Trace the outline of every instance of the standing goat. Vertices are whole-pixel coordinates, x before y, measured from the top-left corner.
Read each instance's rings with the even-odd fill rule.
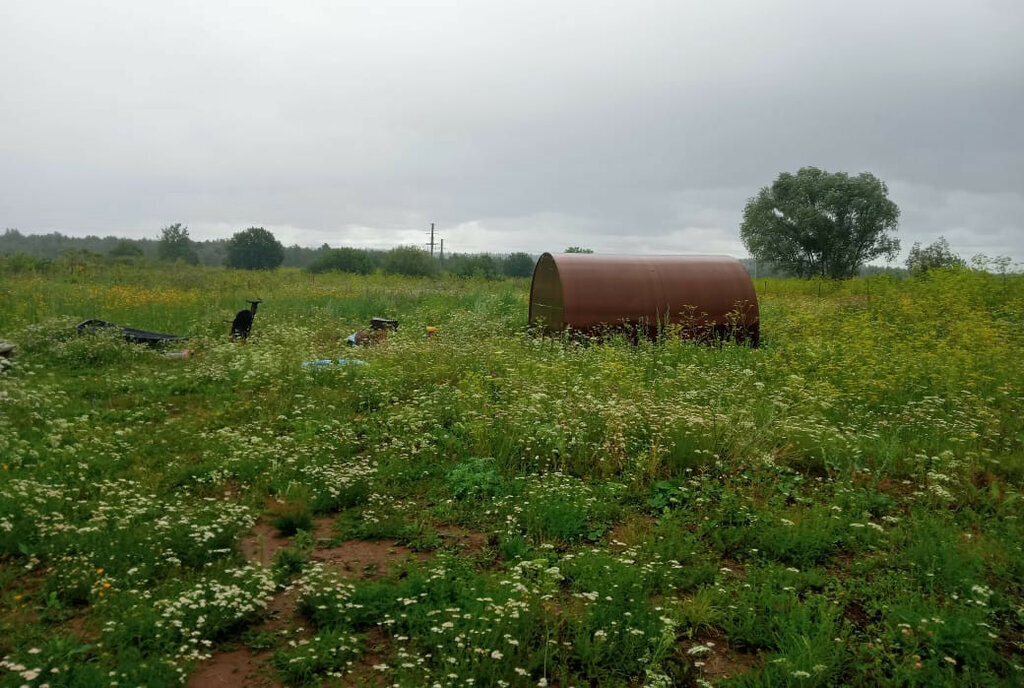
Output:
[[[257,310],[258,304],[262,303],[262,299],[246,301],[252,306],[247,310],[242,310],[238,312],[233,321],[231,327],[231,339],[236,341],[239,340],[246,340],[250,333],[255,315]]]

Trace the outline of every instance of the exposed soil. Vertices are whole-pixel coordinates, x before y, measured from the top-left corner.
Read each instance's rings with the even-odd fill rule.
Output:
[[[385,663],[389,654],[389,640],[378,627],[374,627],[369,630],[365,645],[366,650],[353,669],[340,682],[340,686],[356,686],[363,688],[388,685],[386,681],[380,672],[372,667]]]
[[[895,481],[888,478],[882,478],[873,485],[876,490],[893,498],[898,502],[902,504],[919,488],[908,481]]]
[[[317,546],[310,554],[310,560],[323,562],[347,576],[362,579],[377,579],[388,574],[398,565],[409,560],[423,561],[431,557],[431,553],[415,552],[393,540],[375,541],[349,540],[332,547]],[[277,688],[282,686],[270,662],[274,650],[270,649],[254,653],[249,648],[235,648],[217,653],[209,660],[199,665],[189,678],[188,685],[192,688],[216,688],[232,686],[253,686],[257,688]],[[291,545],[292,539],[282,536],[267,518],[262,518],[240,544],[240,551],[247,560],[269,568],[272,564],[275,554]],[[373,666],[384,662],[388,654],[387,638],[375,627],[370,632],[366,645],[367,649],[355,670],[342,681],[342,685],[376,686],[384,684],[381,675]],[[265,619],[251,630],[276,634],[300,625],[296,610],[295,590],[287,590],[275,597],[268,606]],[[489,543],[488,534],[449,526],[439,533],[448,544],[468,554],[480,553]],[[333,539],[334,516],[315,518],[313,533],[315,542],[321,545]]]
[[[373,579],[382,577],[391,571],[392,567],[411,558],[421,561],[431,558],[429,553],[417,552],[398,544],[395,540],[374,541],[356,540],[349,540],[338,546],[314,550],[311,555],[311,559],[329,564],[338,571],[358,578]]]
[[[188,685],[192,688],[210,688],[244,686],[252,686],[258,688],[277,688],[283,685],[276,677],[276,673],[269,662],[275,650],[267,649],[254,653],[247,647],[215,653],[211,659],[199,665],[189,678]],[[296,603],[294,590],[286,590],[274,598],[267,607],[266,618],[253,630],[277,633],[293,625],[296,620]]]
[[[275,678],[273,668],[267,663],[273,651],[267,650],[254,655],[249,649],[244,648],[218,653],[210,660],[198,666],[189,678],[188,684],[189,688],[234,688],[238,687],[277,688],[284,685]]]
[[[856,600],[851,600],[845,607],[843,611],[844,617],[848,620],[859,630],[864,630],[871,623],[871,619],[861,603]]]
[[[242,539],[240,545],[240,551],[247,560],[268,567],[272,564],[274,556],[277,552],[290,546],[292,539],[279,534],[278,530],[265,519],[262,519],[253,526],[251,534]],[[333,525],[335,520],[334,516],[327,516],[314,519],[313,526],[313,534],[315,539],[320,540],[330,539]]]
[[[289,538],[279,535],[277,529],[268,523],[260,521],[252,529],[252,534],[242,539],[240,546],[240,551],[245,558],[254,563],[258,563],[265,567],[270,567],[276,552],[289,546],[290,542]]]
[[[336,520],[336,516],[325,516],[314,519],[314,524],[313,535],[316,541],[329,540],[333,539],[334,535],[334,527]]]
[[[721,561],[720,572],[727,573],[721,569],[728,569],[731,575],[740,578],[745,577],[745,564],[733,559],[724,559]]]
[[[714,680],[732,678],[748,672],[760,663],[760,656],[734,650],[721,640],[712,640],[705,639],[684,641],[680,645],[678,656],[685,657],[687,661],[697,667],[705,680],[716,681]],[[699,645],[709,648],[710,652],[691,655],[688,651]]]
[[[446,547],[451,546],[462,551],[464,554],[471,555],[479,554],[489,543],[491,537],[486,533],[469,530],[455,526],[449,526],[438,530],[438,534],[444,539],[444,544]]]
[[[273,648],[254,652],[247,648],[238,648],[215,653],[211,659],[199,665],[189,678],[188,685],[192,688],[209,688],[251,686],[258,688],[277,688],[283,685],[276,677],[276,673],[269,662],[273,654]],[[247,560],[265,567],[271,566],[275,553],[290,546],[292,539],[280,535],[275,527],[262,518],[240,544],[240,551]],[[286,590],[278,595],[269,603],[264,620],[252,629],[257,632],[278,633],[297,624],[295,590]],[[334,520],[332,516],[314,520],[314,535],[318,538],[329,538]]]
[[[296,612],[297,606],[296,593],[295,589],[288,589],[276,596],[268,605],[265,620],[256,630],[277,632],[290,626],[292,621],[296,619]]]
[[[279,688],[283,686],[270,662],[275,649],[266,649],[255,653],[245,647],[216,653],[210,660],[199,665],[189,678],[188,684],[189,688],[221,688],[234,687]],[[371,628],[365,644],[366,650],[353,671],[341,681],[342,686],[371,686],[384,685],[381,674],[372,666],[384,663],[388,654],[388,640],[378,628]],[[253,630],[276,633],[295,627],[299,620],[296,611],[295,590],[287,590],[275,598],[268,606],[266,619]],[[307,631],[299,635],[309,635]]]
[[[59,627],[63,633],[70,634],[79,641],[85,644],[96,642],[100,639],[100,634],[96,629],[86,626],[84,617],[80,615],[76,615],[63,622]]]
[[[223,492],[223,498],[226,500],[233,500],[242,492],[240,482],[234,479],[229,479],[222,484]]]
[[[883,552],[863,552],[853,553],[844,551],[835,554],[831,562],[824,565],[825,570],[832,576],[841,577],[852,575],[853,569],[856,564],[874,560],[882,559],[887,555]]]

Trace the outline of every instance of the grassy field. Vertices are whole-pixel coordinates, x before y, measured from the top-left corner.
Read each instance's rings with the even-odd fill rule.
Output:
[[[883,278],[836,283],[759,280],[763,347],[560,341],[525,334],[528,283],[311,275],[293,269],[258,274],[207,268],[56,263],[43,274],[0,268],[0,337],[21,345],[0,376],[0,686],[207,686],[228,675],[235,685],[624,686],[1023,685],[1024,665],[1024,279],[964,271],[899,282]],[[73,324],[88,317],[191,336],[192,358],[181,360],[104,335],[73,337]],[[401,329],[382,346],[352,351],[343,339],[376,315],[398,318]],[[264,298],[248,343],[228,342],[226,320],[255,296]],[[366,365],[303,367],[303,361],[354,356]]]

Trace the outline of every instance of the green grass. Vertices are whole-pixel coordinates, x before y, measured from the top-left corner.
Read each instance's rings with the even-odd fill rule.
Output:
[[[960,270],[901,282],[879,277],[842,283],[760,280],[763,348],[533,338],[525,334],[528,282],[304,274],[296,270],[250,273],[208,268],[55,263],[45,272],[16,272],[0,258],[0,336],[21,346],[0,380],[0,686],[179,685],[205,656],[247,644],[268,652],[268,669],[290,684],[513,685],[1014,685],[1024,680],[1024,280]],[[74,337],[73,324],[90,317],[189,336],[189,359],[173,359],[107,335]],[[356,540],[387,558],[360,571],[346,570],[310,532],[321,516],[333,518],[332,545]],[[292,539],[267,569],[244,559],[242,542],[257,521]],[[398,318],[402,326],[382,346],[352,351],[343,339],[375,315]],[[264,298],[248,343],[230,343],[225,322],[252,297]],[[288,585],[298,613],[277,629],[266,606]],[[367,365],[306,368],[304,361],[357,356]]]

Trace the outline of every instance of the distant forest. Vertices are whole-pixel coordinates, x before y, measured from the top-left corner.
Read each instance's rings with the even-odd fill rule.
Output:
[[[158,259],[159,239],[128,239],[112,236],[69,237],[56,232],[47,234],[24,234],[15,229],[7,229],[0,236],[0,255],[19,255],[45,261],[73,255],[79,259]],[[344,248],[334,249],[325,244],[318,248],[293,245],[284,247],[283,266],[303,268],[318,271],[336,270],[354,272],[371,272],[394,264],[395,251]],[[448,253],[438,267],[440,271],[462,276],[499,277],[530,277],[537,257],[526,253],[498,254],[476,254]],[[191,241],[201,265],[223,266],[227,252],[228,239]],[[783,277],[787,275],[771,265],[744,258],[741,262],[753,278]],[[887,273],[901,275],[907,272],[901,268],[890,268],[867,265],[860,270],[862,274]]]
[[[134,247],[145,257],[157,259],[159,239],[128,239],[112,236],[101,237],[92,235],[84,237],[69,237],[56,232],[47,234],[23,234],[15,229],[7,229],[0,237],[0,255],[22,253],[38,258],[51,260],[60,257],[68,252],[88,252],[101,256],[128,257],[138,254]],[[202,265],[223,266],[227,251],[228,238],[192,242]],[[285,248],[284,266],[306,267],[316,259],[318,249],[294,245]]]
[[[333,248],[324,244],[317,249],[295,245],[285,247],[282,266],[303,268],[316,272],[333,270],[367,273],[380,269],[386,272],[415,275],[427,275],[445,272],[465,277],[474,276],[493,279],[504,277],[530,277],[537,257],[522,252],[507,254],[473,254],[457,253],[445,254],[443,260],[431,258],[427,252],[413,247],[400,247],[388,251],[371,249]],[[56,232],[47,234],[24,234],[15,229],[6,229],[0,236],[0,256],[18,257],[23,260],[15,261],[23,268],[31,269],[38,263],[60,259],[91,260],[159,260],[160,239],[129,239],[113,236],[69,237]],[[220,266],[225,264],[229,239],[190,241],[201,265]]]

